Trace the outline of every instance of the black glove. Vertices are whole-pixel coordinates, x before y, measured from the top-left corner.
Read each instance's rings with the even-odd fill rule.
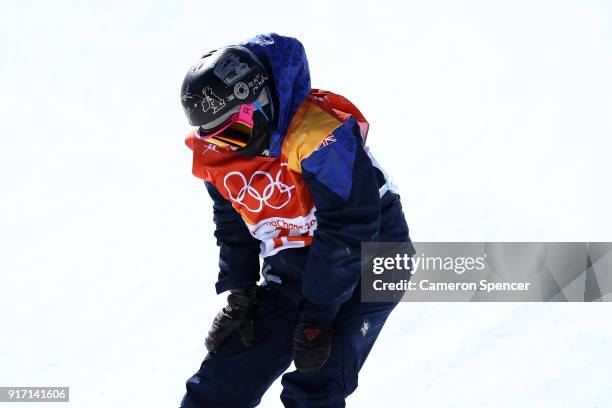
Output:
[[[244,345],[248,348],[252,347],[255,339],[254,322],[253,316],[257,302],[257,286],[249,286],[231,290],[227,300],[229,304],[223,308],[216,316],[205,340],[205,346],[209,352],[216,352],[224,341],[237,329]]]
[[[329,325],[320,325],[300,322],[296,328],[294,335],[294,341],[293,356],[295,365],[298,371],[305,373],[312,373],[321,369],[326,362],[331,352],[332,342],[332,327]]]

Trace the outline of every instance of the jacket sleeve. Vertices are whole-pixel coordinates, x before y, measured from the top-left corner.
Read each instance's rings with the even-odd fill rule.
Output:
[[[378,185],[374,168],[370,159],[364,150],[357,123],[353,119],[349,119],[333,132],[319,148],[307,158],[302,160],[302,175],[310,190],[316,209],[317,226],[309,252],[303,280],[302,292],[306,299],[306,303],[302,310],[302,320],[314,323],[329,324],[334,320],[340,305],[349,299],[360,279],[361,242],[377,241],[380,225],[380,203]]]
[[[244,286],[253,285],[259,281],[259,264],[260,242],[252,236],[243,220],[228,200],[224,198],[212,184],[205,182],[206,187],[213,201],[213,220],[215,224],[215,237],[220,248],[218,281],[215,286],[217,293]]]

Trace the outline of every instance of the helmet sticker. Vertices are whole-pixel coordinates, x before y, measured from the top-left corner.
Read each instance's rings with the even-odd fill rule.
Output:
[[[202,70],[210,64],[209,60],[200,60],[191,67],[190,70],[191,73],[195,73],[201,70]]]
[[[207,86],[202,91],[204,98],[201,103],[202,109],[206,113],[211,107],[214,114],[218,113],[221,109],[225,107],[225,103],[224,99],[217,96],[213,91],[211,87]]]
[[[226,104],[224,99],[216,95],[213,91],[211,87],[206,87],[202,90],[203,98],[202,96],[191,94],[187,88],[187,92],[183,92],[181,95],[181,99],[185,102],[189,99],[194,99],[192,107],[186,108],[190,113],[197,109],[199,105],[204,113],[212,109],[214,115],[224,108]]]
[[[249,88],[244,82],[238,82],[234,87],[234,95],[239,99],[244,99],[248,97],[249,93],[250,93]]]
[[[268,77],[261,74],[257,74],[253,80],[248,83],[248,86],[253,89],[251,91],[256,92],[265,82],[268,78]]]
[[[214,74],[226,84],[229,84],[241,78],[250,71],[250,67],[246,64],[241,62],[238,56],[234,54],[229,53],[222,56],[216,64],[214,70]]]

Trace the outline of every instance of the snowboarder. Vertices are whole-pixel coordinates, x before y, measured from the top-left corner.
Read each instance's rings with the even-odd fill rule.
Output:
[[[190,124],[197,127],[185,140],[193,152],[193,174],[204,181],[214,204],[215,235],[220,251],[217,293],[229,291],[228,303],[216,316],[204,344],[209,351],[198,372],[187,381],[187,391],[182,401],[182,408],[223,407],[252,407],[258,405],[265,390],[294,363],[297,370],[283,375],[281,400],[286,407],[344,407],[346,397],[356,389],[358,374],[395,303],[362,303],[360,299],[360,244],[365,241],[410,242],[409,233],[398,196],[385,174],[364,146],[369,124],[357,108],[345,98],[325,90],[311,89],[308,64],[302,44],[296,39],[268,33],[236,45],[213,50],[200,58],[189,70],[182,85],[181,101]]]

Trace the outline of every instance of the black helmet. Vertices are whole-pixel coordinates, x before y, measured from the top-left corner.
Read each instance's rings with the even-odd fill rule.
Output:
[[[183,108],[190,124],[205,129],[213,129],[224,123],[231,115],[237,113],[243,104],[252,104],[259,101],[262,106],[269,102],[269,92],[262,92],[269,86],[269,77],[268,72],[255,55],[249,50],[240,46],[228,46],[210,52],[202,56],[189,70],[183,82],[181,90],[181,99]]]

